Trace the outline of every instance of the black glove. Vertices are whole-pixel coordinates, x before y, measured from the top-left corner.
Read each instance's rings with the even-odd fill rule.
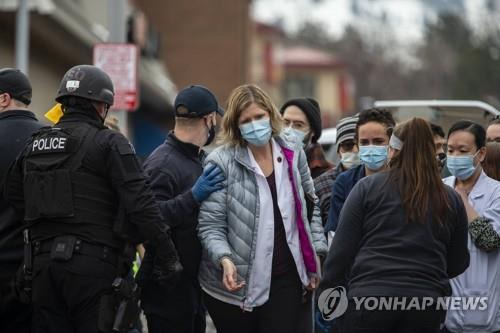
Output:
[[[168,283],[175,284],[180,278],[183,268],[180,262],[174,245],[170,237],[167,237],[157,243],[156,252],[153,265],[153,276],[156,281],[161,285]]]

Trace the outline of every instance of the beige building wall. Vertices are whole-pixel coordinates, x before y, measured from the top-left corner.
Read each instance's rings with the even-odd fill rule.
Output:
[[[271,33],[259,32],[255,25],[258,23],[253,22],[252,32],[251,34],[249,50],[249,77],[248,82],[258,85],[260,87],[269,94],[273,101],[278,107],[283,104],[282,87],[282,82],[284,74],[281,56],[283,46],[281,41],[281,37]],[[266,45],[271,45],[272,55],[272,67],[271,72],[272,82],[268,82],[266,75]]]
[[[311,96],[317,100],[320,105],[324,124],[324,127],[334,126],[335,122],[342,117],[340,89],[340,77],[344,72],[335,69],[327,68],[288,68],[286,73],[288,80],[295,80],[300,77],[305,78],[310,78],[314,83],[314,90]],[[293,96],[289,97],[295,97],[308,96],[307,92],[300,92]]]
[[[50,109],[55,103],[54,99],[56,95],[59,84],[60,77],[54,73],[51,67],[47,67],[45,62],[49,60],[34,56],[30,56],[29,69],[29,75],[28,75],[33,91],[32,103],[30,104],[29,109],[35,113],[40,121],[48,124],[48,121],[43,117],[44,113]],[[0,59],[0,67],[15,67],[15,62],[13,44],[5,40],[0,40],[0,54],[2,55]]]
[[[338,75],[333,71],[329,70],[327,71],[318,71],[316,75],[316,92],[318,100],[321,101],[321,105],[322,113],[328,113],[334,117],[340,116],[340,102],[338,92],[339,86],[338,79]]]
[[[263,60],[264,48],[264,43],[263,39],[254,32],[251,35],[251,42],[249,62],[249,80],[253,83],[260,85],[262,85],[265,78],[265,69]]]

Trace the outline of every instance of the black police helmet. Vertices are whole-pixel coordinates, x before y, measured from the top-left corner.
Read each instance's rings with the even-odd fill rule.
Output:
[[[114,100],[114,88],[111,78],[102,70],[96,66],[88,65],[78,65],[67,71],[62,80],[55,100],[60,103],[67,97],[79,97],[93,101],[102,102],[112,106]]]

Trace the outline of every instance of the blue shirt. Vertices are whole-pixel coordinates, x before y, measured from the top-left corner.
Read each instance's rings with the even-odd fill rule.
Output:
[[[337,227],[339,219],[340,213],[344,204],[344,203],[352,189],[357,183],[361,179],[365,177],[365,168],[363,164],[361,164],[342,173],[338,176],[333,186],[332,191],[332,195],[330,201],[330,208],[328,214],[328,219],[327,223],[325,227],[325,232],[335,231]]]

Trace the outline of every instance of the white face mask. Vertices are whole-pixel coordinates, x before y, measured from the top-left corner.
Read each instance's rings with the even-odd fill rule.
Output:
[[[295,129],[291,127],[287,127],[282,130],[282,134],[285,139],[289,142],[295,146],[303,148],[305,146],[304,139],[306,135],[307,134],[299,130]]]
[[[347,169],[349,169],[355,166],[358,166],[360,163],[359,153],[355,152],[348,152],[344,153],[340,153],[341,155],[341,162],[343,166]]]

